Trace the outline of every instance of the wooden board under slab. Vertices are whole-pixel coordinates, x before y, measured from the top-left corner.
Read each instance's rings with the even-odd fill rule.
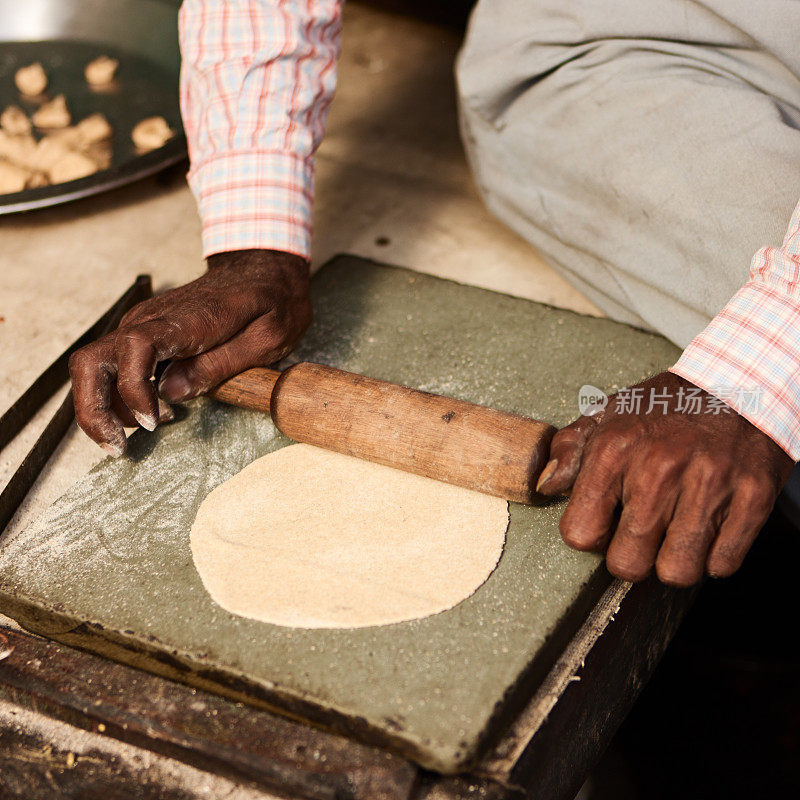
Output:
[[[265,416],[200,400],[188,405],[184,419],[155,433],[134,435],[130,458],[104,462],[83,478],[30,529],[0,544],[0,610],[34,631],[212,691],[389,747],[431,769],[452,774],[470,765],[539,682],[609,579],[598,556],[570,551],[558,536],[559,502],[539,509],[512,504],[506,549],[496,571],[474,595],[449,611],[425,619],[381,627],[339,631],[287,629],[230,615],[209,599],[192,564],[188,535],[197,507],[209,491],[259,456],[288,444]],[[661,338],[625,326],[343,255],[322,268],[313,280],[315,322],[295,356],[562,424],[576,416],[578,388],[587,383],[612,391],[673,364],[679,351]]]

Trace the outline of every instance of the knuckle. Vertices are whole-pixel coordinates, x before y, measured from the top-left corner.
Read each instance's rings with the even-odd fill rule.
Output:
[[[723,462],[707,454],[699,454],[693,459],[691,467],[691,480],[699,493],[705,495],[718,493],[728,482],[728,472]]]
[[[194,361],[191,365],[187,365],[186,369],[187,375],[192,383],[196,384],[201,390],[209,388],[235,372],[231,356],[227,349],[208,351]]]
[[[305,331],[310,323],[310,317],[306,320],[302,319],[298,321],[293,315],[286,315],[277,318],[271,315],[264,315],[255,321],[252,325],[254,360],[261,364],[270,362],[276,358],[286,354]]]
[[[671,528],[660,550],[657,562],[666,566],[687,563],[696,551],[696,549],[693,545],[697,537],[693,534],[678,534]]]
[[[698,533],[682,537],[679,541],[667,542],[662,548],[656,560],[656,572],[662,583],[677,587],[689,587],[698,581],[702,575],[703,569],[702,548],[698,545],[706,537],[702,534]]]
[[[581,534],[577,527],[569,523],[569,521],[562,517],[559,527],[563,541],[569,546],[575,549],[583,549],[585,545],[585,535]]]
[[[581,551],[590,551],[598,549],[602,542],[602,535],[582,529],[578,526],[571,523],[563,517],[559,526],[562,539],[569,547]]]
[[[755,516],[767,516],[771,510],[775,500],[776,494],[775,486],[766,478],[753,475],[747,475],[736,479],[736,490],[740,495],[749,511]]]
[[[673,471],[682,460],[674,445],[670,443],[658,440],[650,442],[647,449],[647,465],[649,470],[653,473],[669,473]]]
[[[620,467],[623,455],[628,446],[627,437],[603,433],[599,433],[591,440],[587,446],[586,454],[591,464],[605,472],[615,470]]]
[[[621,579],[636,582],[642,580],[650,574],[653,565],[652,558],[648,556],[649,548],[642,548],[642,541],[632,541],[626,537],[622,538],[617,534],[612,541],[606,559],[606,566],[612,574]]]
[[[87,351],[87,348],[84,347],[72,353],[68,360],[68,364],[70,375],[74,377],[76,375],[84,371],[91,360],[91,357]]]
[[[180,343],[180,350],[186,355],[196,355],[203,351],[204,343],[210,343],[217,340],[221,321],[231,317],[223,312],[218,302],[210,299],[207,303],[196,304],[162,321],[164,331],[161,338],[164,342]],[[241,309],[234,309],[230,312],[234,317],[240,313]]]
[[[668,484],[676,482],[684,470],[683,460],[679,452],[667,445],[659,443],[655,445],[648,451],[646,460],[642,469],[636,471],[631,477],[633,487],[637,493],[643,493],[645,497],[650,497],[657,487],[662,487]]]
[[[629,517],[622,522],[618,528],[615,542],[629,542],[634,547],[649,545],[652,541],[664,535],[664,527],[662,521],[651,513],[637,513],[633,518]]]
[[[662,548],[660,557],[686,562],[692,560],[698,553],[703,551],[711,540],[715,531],[712,521],[708,520],[698,520],[689,524],[685,522],[671,525],[668,530],[666,539]]]
[[[692,465],[700,474],[705,475],[709,474],[716,475],[725,470],[725,459],[723,456],[705,451],[701,451],[695,453],[692,459]]]
[[[551,458],[553,454],[560,454],[562,458],[565,454],[574,450],[578,444],[579,440],[575,433],[566,428],[557,431],[554,435],[551,441],[550,446]]]
[[[286,343],[289,333],[288,325],[283,321],[274,320],[267,317],[261,317],[253,323],[253,333],[256,343],[256,347],[259,357],[280,348]]]
[[[139,350],[143,348],[152,347],[152,340],[141,327],[136,326],[119,330],[116,335],[115,346],[118,354],[126,355],[135,350]]]
[[[557,431],[553,438],[553,446],[558,446],[566,448],[570,448],[582,442],[586,439],[587,435],[596,425],[594,418],[582,416],[567,426]]]
[[[100,339],[83,347],[71,354],[68,361],[68,366],[70,375],[76,375],[97,369],[103,365],[103,349],[106,339]]]

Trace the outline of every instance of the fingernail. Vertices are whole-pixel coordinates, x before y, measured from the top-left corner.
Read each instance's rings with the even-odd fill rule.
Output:
[[[159,418],[159,423],[165,423],[174,421],[176,415],[174,409],[166,402],[159,398],[158,400]]]
[[[548,462],[541,474],[536,485],[536,491],[539,491],[542,486],[550,479],[557,468],[558,464],[557,458]]]
[[[118,458],[124,454],[124,450],[118,446],[108,443],[103,443],[99,445],[105,452],[113,458]]]
[[[180,402],[188,397],[192,390],[192,386],[186,377],[180,372],[167,370],[161,380],[158,389],[161,396],[168,401],[176,403]]]
[[[140,413],[133,410],[133,415],[139,425],[149,431],[154,431],[159,421],[154,416]]]

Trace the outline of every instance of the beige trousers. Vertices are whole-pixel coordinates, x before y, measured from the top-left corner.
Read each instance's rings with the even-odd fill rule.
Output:
[[[567,278],[613,318],[655,330],[684,347],[747,279],[751,257],[761,246],[780,243],[800,194],[800,1],[791,0],[479,0],[457,66],[463,138],[479,186],[491,211],[534,245]]]

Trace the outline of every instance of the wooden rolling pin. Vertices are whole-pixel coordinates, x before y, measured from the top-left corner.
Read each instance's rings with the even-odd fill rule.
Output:
[[[249,369],[220,385],[209,394],[212,398],[240,407],[269,413],[278,429],[289,438],[517,502],[536,503],[535,483],[546,461],[554,428],[548,423],[316,364],[302,361],[281,372],[264,368]]]

